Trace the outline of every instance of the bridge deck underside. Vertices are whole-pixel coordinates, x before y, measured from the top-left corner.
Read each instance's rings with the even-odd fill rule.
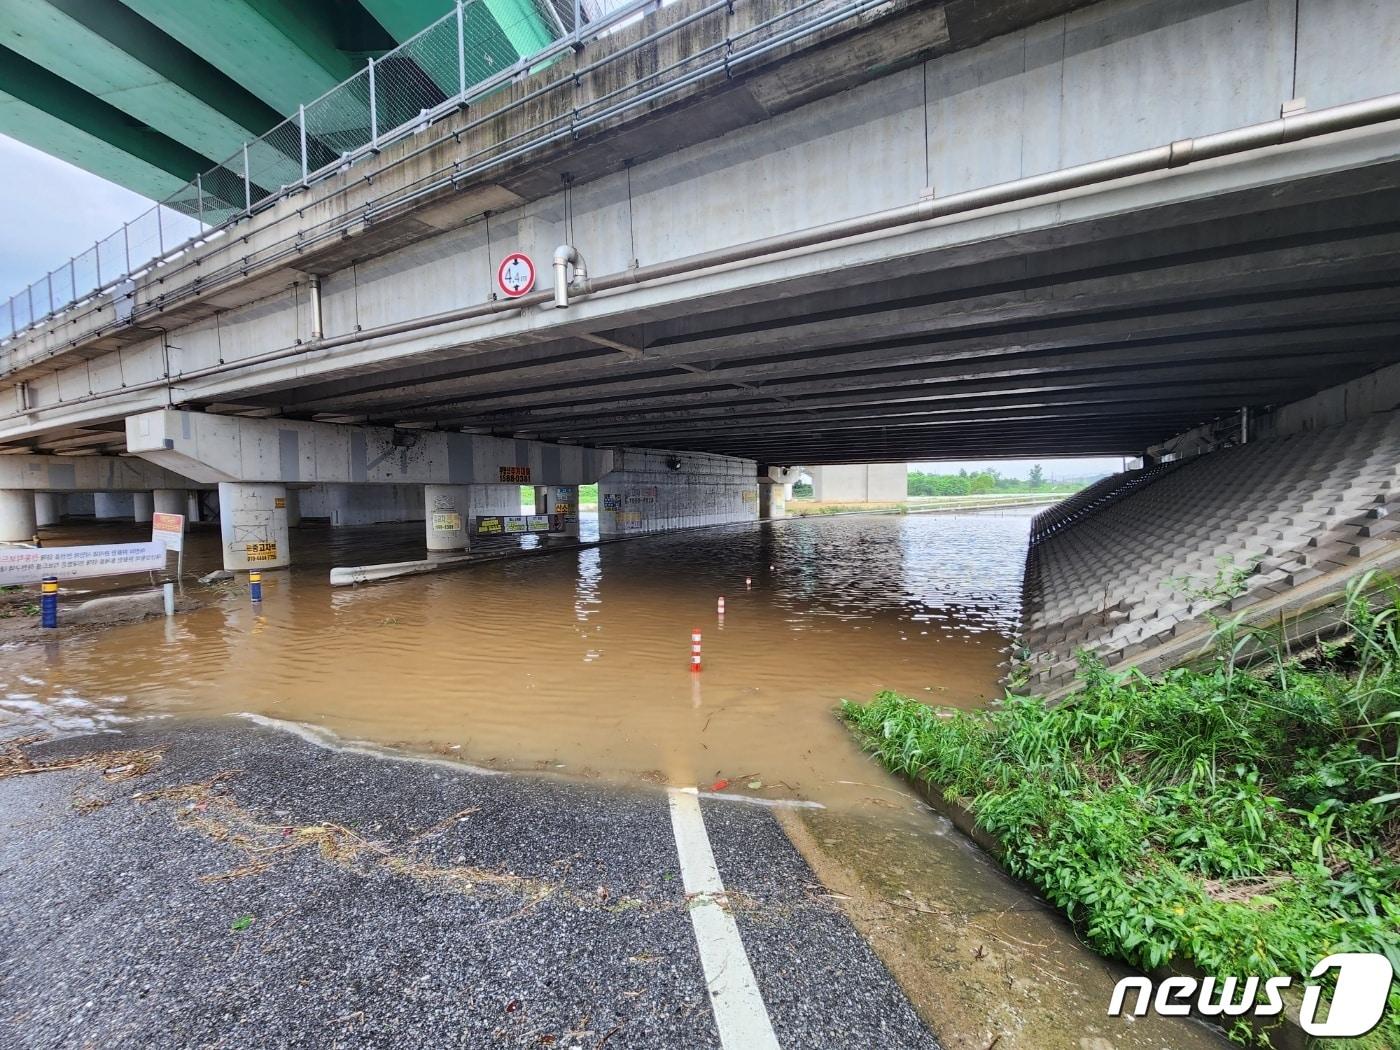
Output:
[[[777,462],[902,461],[937,458],[1133,453],[1239,408],[1285,404],[1400,359],[1400,164],[1384,163],[899,257],[628,314],[615,314],[607,329],[556,328],[442,350],[402,366],[342,373],[301,386],[290,381],[237,400],[244,411],[526,434],[547,440],[699,450]]]

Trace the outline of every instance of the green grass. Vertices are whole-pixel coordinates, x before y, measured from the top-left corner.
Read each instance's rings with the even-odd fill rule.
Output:
[[[1378,613],[1360,595],[1374,581],[1365,577],[1348,592],[1351,641],[1299,665],[1275,650],[1271,664],[1245,672],[1233,664],[1239,630],[1223,625],[1221,657],[1209,670],[1178,669],[1151,680],[1135,673],[1115,676],[1086,660],[1082,688],[1059,704],[1017,696],[983,712],[938,711],[888,691],[867,704],[843,703],[842,714],[867,748],[893,771],[932,784],[969,807],[977,822],[1005,846],[1004,866],[1031,883],[1081,926],[1092,948],[1144,968],[1187,962],[1215,975],[1304,976],[1321,957],[1340,951],[1382,951],[1400,971],[1400,594],[1393,587]],[[1392,988],[1390,1009],[1380,1028],[1354,1046],[1400,1046],[1400,988]],[[1234,1038],[1249,1040],[1240,1025]]]

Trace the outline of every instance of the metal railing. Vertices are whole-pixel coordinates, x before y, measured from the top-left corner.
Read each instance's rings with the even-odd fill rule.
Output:
[[[586,27],[590,33],[621,24],[658,2],[647,0],[520,0],[515,19],[502,19],[500,0],[459,0],[453,10],[289,117],[139,216],[0,304],[0,339],[10,339],[181,256],[197,243],[284,197],[344,169],[458,108],[468,97],[475,99],[563,55]]]

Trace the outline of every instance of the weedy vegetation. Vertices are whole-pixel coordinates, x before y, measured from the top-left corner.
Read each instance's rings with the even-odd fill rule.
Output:
[[[1115,674],[1081,654],[1081,688],[1059,703],[1013,695],[986,712],[936,711],[910,698],[885,691],[866,704],[843,702],[842,715],[862,741],[890,770],[941,789],[947,799],[960,801],[1005,848],[1003,863],[1076,921],[1092,948],[1148,970],[1166,964],[1193,965],[1208,974],[1305,977],[1320,958],[1336,952],[1382,952],[1400,972],[1400,587],[1367,575],[1353,581],[1346,594],[1347,639],[1294,659],[1277,638],[1227,622],[1217,626],[1218,656],[1212,667],[1176,669],[1152,679],[1138,673]],[[1368,1037],[1334,1044],[1371,1048],[1400,1046],[1400,987],[1393,987],[1386,1019]],[[1261,665],[1237,666],[1246,636],[1268,653]],[[1268,1039],[1239,1023],[1230,1035],[1240,1043]]]

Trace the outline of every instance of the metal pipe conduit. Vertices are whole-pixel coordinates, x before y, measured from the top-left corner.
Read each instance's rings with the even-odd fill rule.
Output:
[[[322,278],[318,275],[310,275],[309,281],[310,338],[314,341],[322,339],[324,335],[322,300]]]
[[[1015,203],[1131,177],[1175,170],[1192,164],[1400,119],[1400,92],[1193,138],[1056,171],[877,212],[593,278],[584,277],[581,266],[569,291],[586,295],[664,279],[914,225],[1000,205]],[[554,288],[510,300],[498,300],[294,345],[161,379],[132,384],[118,390],[92,394],[1,416],[5,421],[51,409],[87,403],[233,371],[290,357],[524,310],[541,305],[560,306]],[[555,252],[556,279],[561,266],[559,252],[578,252],[566,244]]]

